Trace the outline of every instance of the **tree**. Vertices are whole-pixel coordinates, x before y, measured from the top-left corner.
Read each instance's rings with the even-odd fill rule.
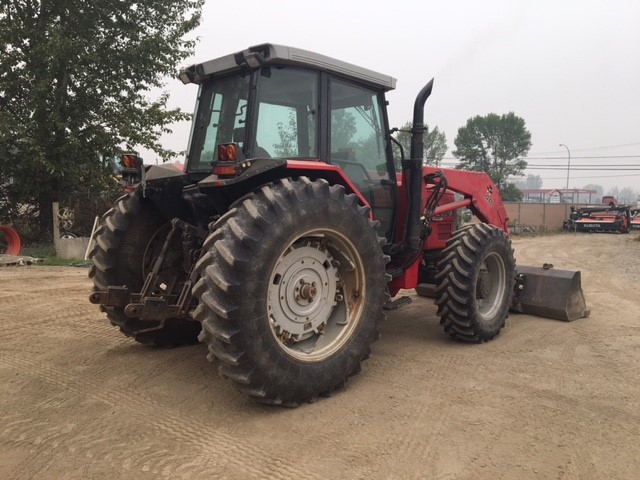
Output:
[[[525,187],[523,188],[536,190],[537,189],[541,189],[543,185],[543,181],[540,175],[528,174],[525,181]]]
[[[591,195],[591,198],[587,197],[587,200],[580,199],[581,202],[588,203],[600,203],[603,195],[604,190],[602,186],[597,184],[587,184],[582,188],[590,190],[596,190],[596,193]]]
[[[505,182],[501,190],[501,193],[503,200],[508,201],[514,202],[518,202],[522,201],[523,197],[523,192],[519,189],[515,183]]]
[[[514,178],[513,182],[516,187],[521,190],[525,189],[532,190],[536,190],[541,189],[543,184],[543,180],[541,176],[532,174],[528,174],[525,178],[520,177],[518,178]]]
[[[620,204],[631,205],[635,205],[638,198],[638,194],[630,187],[625,187],[620,190],[618,196],[618,201]]]
[[[331,145],[337,145],[342,147],[346,147],[353,144],[353,137],[357,132],[356,119],[350,111],[346,109],[336,109],[331,111]]]
[[[428,165],[433,165],[438,166],[448,149],[446,137],[445,133],[440,131],[436,125],[431,131],[427,125],[423,140],[424,142],[424,149],[423,164]],[[406,158],[410,156],[412,122],[406,122],[398,131],[395,138],[399,141],[403,148]],[[394,158],[399,159],[400,155],[399,148],[394,144],[393,148],[394,152]],[[396,162],[398,165],[399,168],[399,162]]]
[[[133,0],[126,2],[107,0],[6,0],[0,9],[0,50],[2,57],[0,74],[0,188],[10,204],[22,202],[35,205],[39,211],[41,231],[51,231],[51,203],[60,191],[101,188],[111,172],[104,158],[124,149],[149,148],[166,160],[176,153],[163,148],[159,140],[172,123],[190,117],[176,109],[167,109],[168,94],[164,93],[154,100],[147,97],[151,90],[163,88],[168,75],[175,76],[180,63],[192,52],[195,42],[184,37],[199,24],[202,0],[175,2],[168,0]]]
[[[608,190],[606,195],[615,197],[617,199],[619,195],[620,191],[618,187],[616,185]]]
[[[284,122],[277,122],[278,135],[280,139],[280,142],[273,145],[274,151],[276,157],[288,157],[297,156],[298,152],[298,146],[297,123],[295,113],[290,110],[287,125],[285,126]]]
[[[523,173],[527,165],[526,161],[520,158],[526,156],[531,146],[531,134],[527,129],[523,119],[511,112],[500,116],[494,113],[483,116],[478,116],[468,119],[466,125],[460,128],[454,142],[456,149],[452,154],[461,160],[458,169],[486,172],[502,191],[504,200],[509,200],[506,194],[507,178],[511,175],[519,175]]]

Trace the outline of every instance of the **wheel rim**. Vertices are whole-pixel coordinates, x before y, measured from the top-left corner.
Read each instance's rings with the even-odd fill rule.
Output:
[[[503,258],[498,254],[494,252],[486,256],[483,260],[481,268],[479,269],[478,278],[476,285],[476,299],[479,316],[484,320],[492,320],[501,309],[506,287],[506,268]]]
[[[360,322],[366,296],[364,267],[357,249],[346,237],[333,230],[314,230],[301,235],[283,251],[271,272],[267,297],[270,328],[280,347],[289,355],[302,362],[318,362],[330,357],[347,343]]]

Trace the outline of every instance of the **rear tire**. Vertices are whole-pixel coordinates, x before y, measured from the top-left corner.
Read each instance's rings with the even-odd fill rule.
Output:
[[[461,228],[449,241],[438,263],[438,269],[436,293],[438,309],[437,313],[444,330],[453,338],[464,342],[479,343],[493,339],[503,327],[509,312],[515,285],[515,261],[510,241],[505,233],[496,227],[485,224],[475,224]]]
[[[111,209],[104,214],[95,237],[95,245],[90,254],[93,265],[88,275],[94,282],[94,291],[106,290],[109,285],[128,286],[132,293],[140,292],[146,277],[164,242],[170,224],[152,204],[143,200],[140,191],[136,191],[119,198]],[[143,344],[166,347],[194,344],[201,329],[199,322],[193,320],[175,319],[167,319],[163,325],[159,322],[147,321],[126,317],[123,307],[101,306],[101,310],[106,312],[108,319],[126,335]],[[165,271],[166,276],[179,276],[183,282],[187,276],[181,269],[182,252],[178,244],[168,255],[169,266]]]
[[[381,248],[384,239],[376,235],[377,224],[369,219],[369,210],[358,205],[356,195],[346,195],[342,186],[331,186],[324,180],[313,181],[303,177],[296,180],[285,179],[264,187],[240,200],[212,226],[212,233],[204,244],[204,254],[197,266],[198,281],[193,292],[200,302],[193,315],[203,323],[200,340],[208,345],[209,360],[218,359],[220,376],[230,378],[239,389],[261,402],[293,406],[327,394],[344,385],[349,377],[360,370],[360,363],[370,355],[370,344],[378,338],[378,323],[384,316],[382,308],[387,298],[385,264],[388,260]]]

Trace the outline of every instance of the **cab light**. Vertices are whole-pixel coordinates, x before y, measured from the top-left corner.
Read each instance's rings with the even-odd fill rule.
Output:
[[[237,165],[216,165],[213,169],[213,173],[219,176],[234,176],[238,175],[239,170]]]
[[[233,161],[235,162],[237,158],[237,153],[236,146],[233,144],[229,144],[231,145],[227,145],[227,151],[229,159],[229,161]]]
[[[229,160],[229,153],[227,147],[227,145],[219,145],[218,150],[218,160],[222,162],[230,161]]]
[[[138,168],[138,166],[142,163],[140,158],[136,155],[126,154],[121,156],[121,160],[124,167],[126,168],[133,169]]]
[[[244,155],[239,145],[235,143],[227,143],[218,145],[218,162],[243,162],[245,159]]]

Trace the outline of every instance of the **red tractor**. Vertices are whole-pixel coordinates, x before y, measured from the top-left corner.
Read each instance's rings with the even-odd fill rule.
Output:
[[[517,284],[521,288],[527,283],[517,279],[507,223],[507,214],[498,190],[487,174],[423,166],[423,107],[432,90],[432,80],[422,89],[415,100],[410,156],[400,155],[401,171],[396,171],[384,93],[396,87],[394,78],[311,52],[283,46],[265,44],[190,67],[179,74],[183,83],[200,85],[184,173],[171,166],[144,167],[141,161],[130,160],[131,167],[139,169],[141,180],[134,191],[120,198],[103,217],[92,254],[94,291],[90,297],[124,333],[141,343],[165,346],[205,342],[223,377],[231,379],[239,389],[262,402],[287,405],[313,400],[342,386],[369,355],[385,310],[398,305],[390,300],[402,289],[432,286],[441,323],[448,335],[465,342],[485,342],[497,336],[505,323]],[[471,224],[456,231],[456,210],[468,207],[483,223]],[[528,284],[536,284],[534,271]]]

